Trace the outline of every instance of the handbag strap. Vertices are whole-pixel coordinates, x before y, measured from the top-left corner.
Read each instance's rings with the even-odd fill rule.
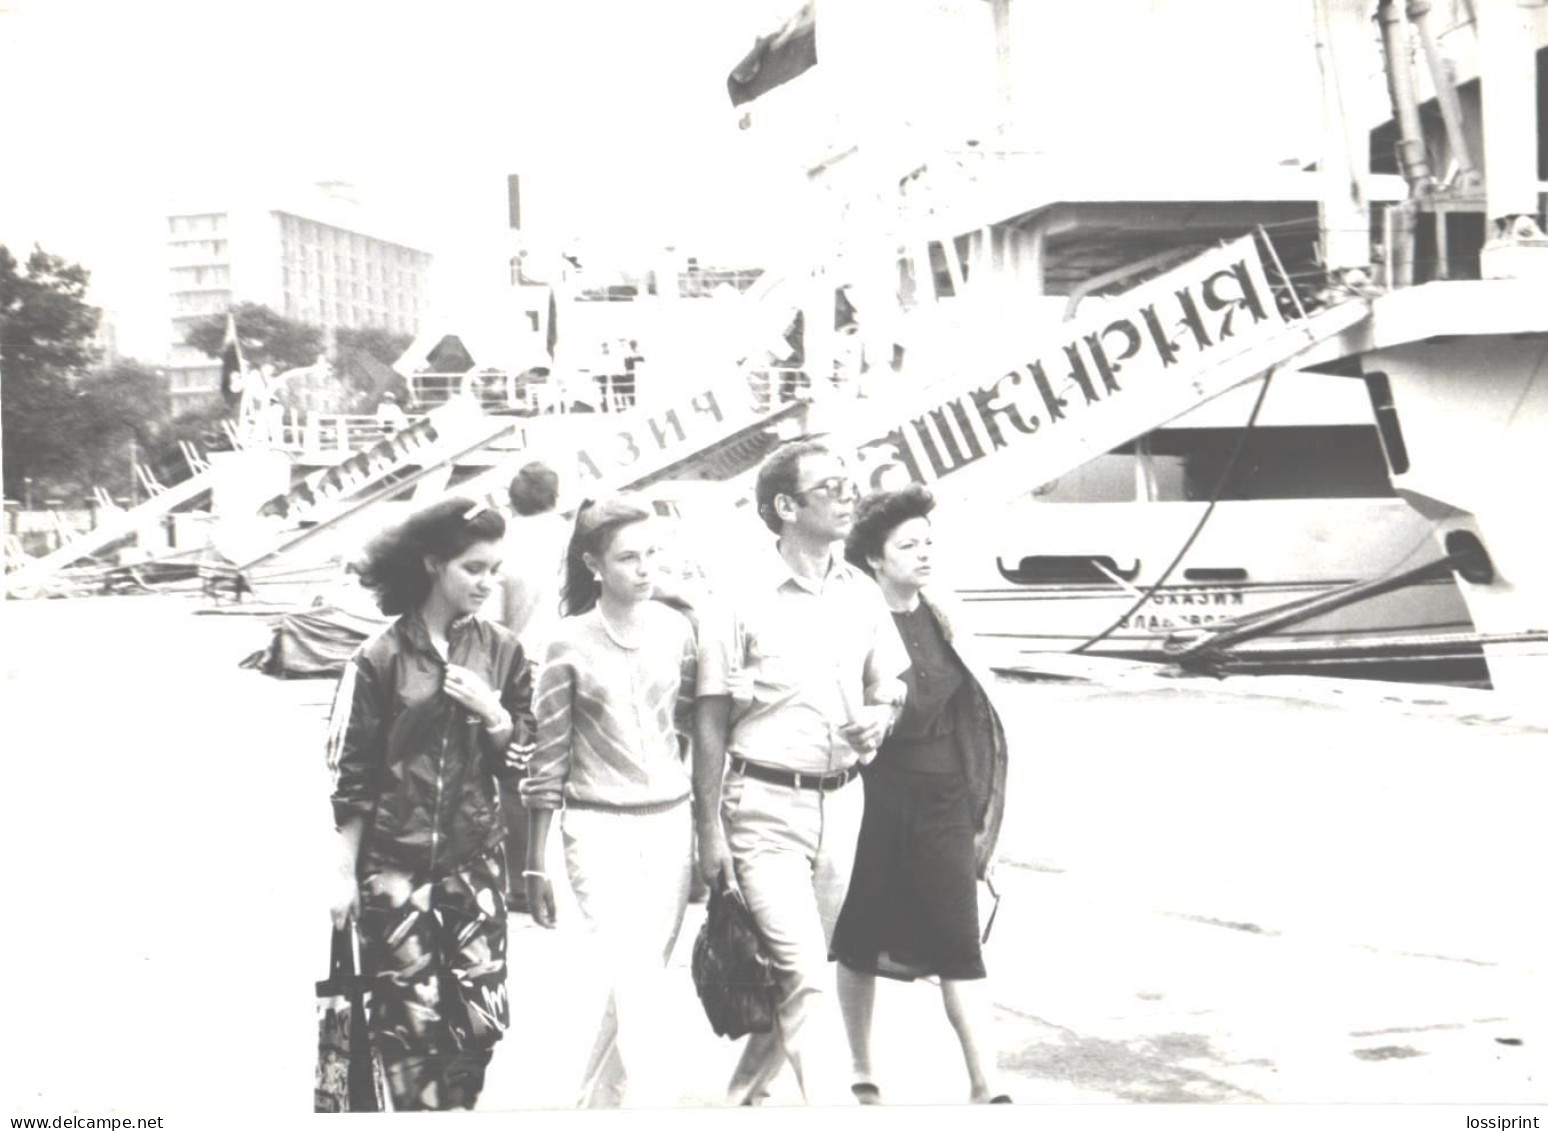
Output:
[[[707,917],[719,920],[730,918],[748,930],[757,941],[759,954],[767,960],[768,947],[755,917],[748,906],[739,888],[730,888],[719,874],[712,881],[707,910]]]
[[[343,927],[335,927],[332,933],[330,963],[330,977],[344,977],[353,976],[355,972],[351,934],[352,924],[347,922]]]

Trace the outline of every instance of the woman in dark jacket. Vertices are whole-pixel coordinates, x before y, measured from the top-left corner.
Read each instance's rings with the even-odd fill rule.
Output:
[[[877,975],[907,980],[930,976],[939,978],[946,1014],[961,1043],[973,1102],[1011,1102],[993,1083],[994,1052],[983,1047],[992,1011],[980,945],[976,879],[988,875],[1003,811],[1006,751],[1003,729],[981,683],[963,662],[943,610],[922,591],[931,577],[931,494],[915,485],[869,496],[859,504],[845,557],[877,580],[910,656],[902,713],[865,773],[866,802],[850,887],[831,947],[839,963],[839,992],[854,1061],[854,1092],[862,1103],[881,1103],[871,1064],[871,1021]]]
[[[500,782],[513,789],[532,734],[530,669],[515,636],[474,616],[496,586],[505,520],[469,498],[451,498],[426,507],[368,545],[360,578],[395,622],[360,648],[342,678],[329,731],[329,761],[337,776],[333,802],[340,838],[339,877],[331,907],[336,925],[354,917],[361,939],[363,971],[371,980],[370,1029],[396,1110],[469,1109],[477,1101],[494,1045],[509,1024],[505,985],[506,917]]]

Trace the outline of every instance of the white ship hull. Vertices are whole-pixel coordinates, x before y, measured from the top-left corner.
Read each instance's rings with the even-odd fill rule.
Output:
[[[1029,502],[1013,507],[1000,531],[941,535],[939,578],[954,590],[965,626],[990,664],[1010,668],[1031,664],[1039,653],[1068,652],[1105,633],[1088,651],[1093,655],[1160,660],[1172,634],[1232,621],[1349,585],[1416,567],[1436,557],[1431,523],[1400,499],[1317,499],[1219,503],[1198,539],[1155,593],[1136,608],[1137,597],[1157,582],[1202,515],[1203,503],[1059,504]],[[1239,647],[1223,662],[1234,670],[1302,670],[1388,676],[1400,669],[1406,677],[1479,682],[1486,677],[1477,649],[1456,644],[1474,626],[1456,582],[1445,579],[1414,585],[1326,613]]]

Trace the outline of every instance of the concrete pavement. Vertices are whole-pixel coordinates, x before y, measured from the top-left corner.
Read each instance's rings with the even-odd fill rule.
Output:
[[[1339,1103],[1521,1103],[1548,1101],[1537,1052],[1548,1038],[1541,970],[1548,928],[1540,904],[1548,732],[1488,714],[1418,705],[1306,703],[1203,684],[1117,687],[1040,683],[1000,689],[1016,758],[999,881],[1005,897],[987,954],[998,1007],[994,1041],[1019,1103],[1198,1102]],[[237,1104],[264,1115],[307,1110],[314,1045],[311,982],[323,974],[327,929],[322,878],[331,832],[320,743],[327,683],[281,683],[235,667],[266,635],[261,621],[193,615],[193,603],[150,597],[6,604],[0,691],[12,775],[3,803],[12,861],[12,971],[10,1031],[27,1035],[10,1060],[5,1096],[14,1112],[204,1113]],[[484,1108],[568,1107],[601,1005],[572,904],[555,933],[512,921],[513,1031],[496,1055]],[[957,1103],[967,1080],[933,986],[883,983],[876,1015],[881,1086],[892,1103]],[[688,952],[702,912],[693,908],[672,966],[679,1006],[660,1022],[682,1065],[684,1104],[717,1103],[737,1049],[709,1032],[687,979]],[[775,1100],[793,1100],[787,1074]]]

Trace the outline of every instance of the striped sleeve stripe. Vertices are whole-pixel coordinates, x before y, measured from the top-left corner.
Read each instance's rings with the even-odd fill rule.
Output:
[[[347,663],[338,685],[330,712],[326,743],[326,756],[328,769],[337,777],[345,737],[352,712],[358,668],[354,661]]]
[[[551,684],[533,700],[532,706],[533,712],[539,715],[544,714],[544,708],[559,694],[568,690],[567,686],[560,684]]]

